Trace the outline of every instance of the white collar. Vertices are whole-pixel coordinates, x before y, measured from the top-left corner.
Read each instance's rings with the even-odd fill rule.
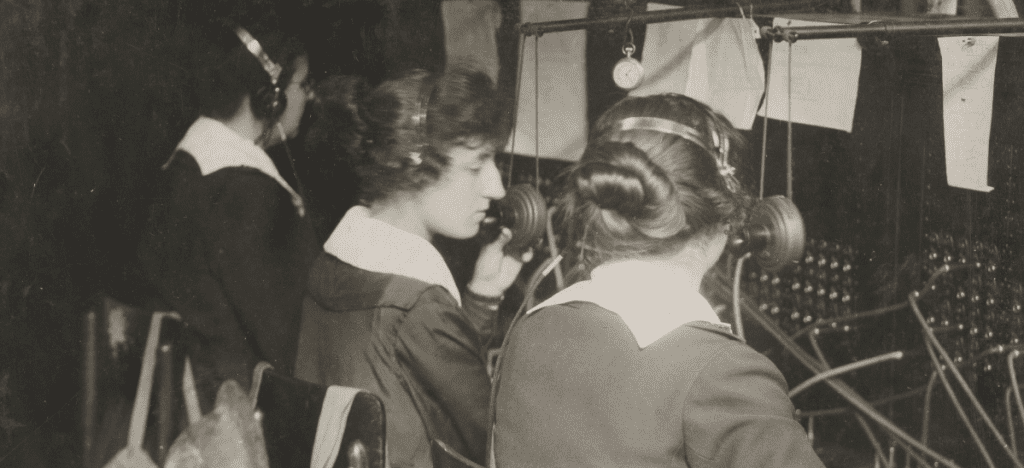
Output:
[[[242,137],[221,122],[201,115],[190,127],[176,149],[190,153],[196,161],[203,177],[226,167],[247,167],[255,169],[272,178],[290,194],[293,203],[300,215],[304,217],[304,207],[302,199],[281,176],[268,154],[253,142]],[[173,155],[162,168],[166,169],[173,159]]]
[[[461,297],[453,277],[443,258],[437,250],[429,241],[382,221],[371,218],[369,209],[363,206],[354,206],[347,211],[324,245],[324,250],[340,260],[362,269],[382,273],[406,276],[431,284],[439,285],[445,288],[461,306]]]
[[[706,299],[691,287],[679,282],[673,268],[659,264],[638,260],[628,260],[600,265],[591,274],[592,279],[575,284],[563,290],[529,311],[531,313],[545,307],[576,301],[590,302],[619,315],[633,334],[640,348],[644,348],[680,326],[690,322],[701,321],[730,326],[722,323]]]

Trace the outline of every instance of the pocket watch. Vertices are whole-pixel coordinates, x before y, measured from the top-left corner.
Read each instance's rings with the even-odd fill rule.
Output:
[[[632,45],[623,46],[623,52],[625,56],[617,62],[613,69],[613,79],[616,85],[623,89],[628,90],[634,89],[641,83],[644,76],[644,69],[641,63],[631,56],[635,49]]]

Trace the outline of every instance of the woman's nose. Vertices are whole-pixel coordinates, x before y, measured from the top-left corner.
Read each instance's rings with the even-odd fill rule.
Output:
[[[506,193],[501,178],[500,172],[495,164],[492,162],[488,164],[487,173],[484,181],[483,182],[483,196],[489,199],[495,200],[503,198]]]

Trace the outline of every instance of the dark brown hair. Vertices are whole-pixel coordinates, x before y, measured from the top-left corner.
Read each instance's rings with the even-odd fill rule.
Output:
[[[304,47],[298,39],[279,31],[269,30],[259,25],[247,25],[233,20],[221,19],[200,26],[199,33],[201,43],[195,79],[200,114],[222,120],[230,118],[237,112],[245,96],[249,96],[253,112],[258,118],[265,119],[270,117],[257,98],[258,94],[272,92],[270,77],[259,61],[246,47],[233,30],[237,25],[247,29],[259,43],[269,58],[282,68],[278,83],[282,95],[288,86],[295,71],[296,59],[306,55]]]
[[[568,257],[579,275],[585,276],[596,266],[609,261],[668,252],[707,230],[719,227],[723,224],[741,222],[748,200],[740,191],[731,189],[718,161],[729,154],[719,154],[718,148],[736,148],[741,139],[738,133],[725,118],[698,101],[681,95],[664,94],[644,97],[627,97],[600,116],[592,131],[589,143],[581,159],[565,176],[563,191],[558,201],[559,220],[565,234]],[[695,131],[687,138],[669,132],[645,129],[622,129],[622,121],[632,117],[652,117],[679,123]],[[726,138],[732,144],[722,146]]]
[[[353,77],[335,77],[324,81],[316,90],[321,101],[317,121],[310,130],[311,137],[322,140],[332,137],[319,129],[336,128],[336,122],[344,122],[351,129],[334,144],[341,156],[349,159],[360,178],[361,199],[365,203],[386,198],[394,193],[420,190],[438,180],[450,162],[445,153],[454,146],[502,145],[507,137],[507,126],[504,109],[490,77],[481,72],[467,69],[454,69],[438,75],[422,70],[412,70],[369,91],[361,79]],[[419,154],[419,160],[410,156],[414,153]],[[418,116],[426,117],[421,123]]]

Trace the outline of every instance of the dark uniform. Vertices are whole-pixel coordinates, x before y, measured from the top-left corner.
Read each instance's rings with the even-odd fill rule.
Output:
[[[203,412],[210,410],[221,381],[234,379],[247,389],[253,368],[258,361],[268,361],[282,372],[292,373],[299,329],[302,296],[309,268],[317,248],[311,225],[302,212],[301,199],[281,180],[267,154],[213,119],[200,118],[191,128],[164,169],[168,182],[166,195],[156,200],[138,253],[147,277],[155,286],[169,310],[178,311],[185,324],[185,346],[192,361]]]
[[[666,285],[661,271],[636,263],[618,270],[611,278],[601,279],[595,269],[593,282],[571,286],[534,310],[510,330],[496,383],[494,451],[497,468],[521,467],[648,466],[704,468],[823,467],[801,425],[794,418],[785,380],[774,364],[731,333],[729,325],[719,322],[707,301],[681,284]]]
[[[338,227],[350,227],[349,235],[339,235],[337,228],[322,255],[314,262],[304,303],[296,376],[313,382],[357,387],[371,391],[383,398],[386,413],[389,456],[393,467],[431,467],[429,439],[438,439],[479,464],[485,461],[490,383],[486,368],[486,350],[494,332],[496,305],[465,296],[462,306],[454,295],[458,293],[440,256],[426,240],[372,220],[355,221],[351,209]],[[378,271],[360,268],[339,259],[337,255],[371,267]],[[336,254],[331,247],[333,241],[349,252]],[[420,279],[389,271],[399,269]],[[365,207],[355,207],[355,212],[366,213]],[[426,281],[432,275],[438,280]]]

